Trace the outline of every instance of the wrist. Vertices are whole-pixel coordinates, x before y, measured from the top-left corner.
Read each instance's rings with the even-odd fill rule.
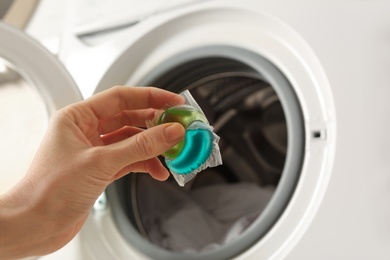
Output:
[[[22,181],[7,193],[0,197],[0,259],[18,258],[30,256],[35,249],[36,245],[42,241],[38,235],[42,233],[39,229],[41,223],[37,222],[38,217],[38,213],[32,199],[31,188],[26,181]]]

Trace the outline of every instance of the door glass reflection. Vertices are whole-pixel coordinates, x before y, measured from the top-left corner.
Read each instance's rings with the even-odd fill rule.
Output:
[[[32,160],[35,152],[44,134],[48,120],[48,114],[43,100],[34,85],[29,82],[28,78],[22,76],[22,70],[13,66],[13,64],[0,57],[0,155],[0,195],[8,190],[20,180],[25,175]]]

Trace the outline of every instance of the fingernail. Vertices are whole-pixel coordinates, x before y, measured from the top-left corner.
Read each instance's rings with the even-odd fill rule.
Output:
[[[171,124],[165,128],[164,129],[164,135],[167,142],[172,143],[176,143],[180,141],[183,137],[184,133],[184,129],[183,126],[178,123],[175,123]]]

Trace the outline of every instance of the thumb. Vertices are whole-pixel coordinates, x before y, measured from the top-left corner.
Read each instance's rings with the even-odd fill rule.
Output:
[[[182,140],[185,134],[185,129],[180,123],[167,123],[150,128],[128,138],[119,142],[109,145],[110,149],[110,155],[112,162],[114,162],[117,167],[121,168],[139,161],[144,161],[157,156],[165,152]]]

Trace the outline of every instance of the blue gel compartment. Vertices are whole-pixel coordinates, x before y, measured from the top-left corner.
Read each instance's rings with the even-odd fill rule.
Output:
[[[193,125],[188,128],[187,129],[184,140],[184,145],[183,149],[178,156],[173,160],[166,158],[166,164],[173,172],[184,175],[192,172],[199,168],[203,164],[205,163],[211,154],[213,147],[213,134],[209,129],[199,128],[198,125],[204,125],[204,123],[198,122],[194,122]]]

